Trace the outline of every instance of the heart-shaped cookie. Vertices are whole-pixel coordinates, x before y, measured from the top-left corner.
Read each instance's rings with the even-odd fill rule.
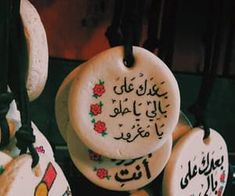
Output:
[[[163,188],[163,195],[169,196],[190,195],[205,195],[222,196],[226,185],[228,174],[228,153],[226,144],[224,140],[219,133],[211,129],[210,130],[210,136],[206,139],[203,140],[204,135],[204,131],[200,128],[194,128],[181,138],[175,145],[171,156],[164,171]]]
[[[107,157],[119,159],[130,159],[140,157],[153,152],[162,146],[172,133],[177,123],[179,117],[180,101],[179,91],[177,83],[173,75],[168,68],[158,57],[144,49],[137,47],[132,48],[135,59],[134,67],[128,68],[123,64],[123,47],[116,47],[111,49],[107,50],[88,61],[79,74],[79,80],[74,80],[69,95],[69,114],[72,126],[84,144],[94,151]]]

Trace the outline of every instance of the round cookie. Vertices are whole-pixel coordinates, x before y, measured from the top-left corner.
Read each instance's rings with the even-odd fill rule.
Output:
[[[44,88],[47,79],[48,69],[48,48],[46,34],[45,30],[42,23],[39,15],[37,11],[33,6],[28,0],[21,0],[20,11],[21,16],[27,43],[28,53],[29,58],[28,69],[28,73],[26,85],[30,101],[36,99],[41,93]]]
[[[79,74],[79,80],[74,80],[69,95],[69,114],[72,126],[81,139],[84,144],[94,151],[107,157],[119,159],[130,159],[146,155],[160,148],[171,135],[178,121],[180,109],[180,99],[178,85],[173,75],[168,68],[158,57],[144,49],[137,47],[133,48],[135,63],[133,67],[127,68],[123,63],[123,47],[115,47],[100,54],[86,63],[86,65]]]
[[[63,81],[58,90],[56,95],[55,104],[55,113],[57,125],[60,132],[65,141],[67,141],[66,130],[67,130],[67,126],[69,123],[68,106],[68,98],[71,86],[74,78],[77,77],[78,80],[79,73],[83,64],[82,64],[77,67],[71,72],[66,77]]]
[[[49,143],[46,138],[39,130],[36,125],[32,122],[33,134],[34,132],[35,138],[35,142],[33,145],[38,153],[41,154],[45,154],[49,157],[54,160],[54,154],[50,144]],[[15,157],[19,155],[20,154],[20,150],[16,147],[16,140],[14,136],[10,141],[9,145],[3,149],[3,153],[4,152],[10,155],[11,157]],[[20,121],[14,120],[14,126],[11,126],[15,128],[15,129],[11,131],[15,133],[21,126],[21,125]]]
[[[0,151],[0,176],[4,171],[6,166],[12,159],[10,156],[5,153]]]
[[[181,110],[180,115],[180,116],[176,127],[173,132],[173,140],[174,146],[178,140],[190,130],[192,129],[192,125],[191,123],[184,113]]]
[[[156,178],[161,172],[164,168],[170,156],[172,144],[172,139],[170,136],[163,145],[156,152],[150,153],[143,157],[132,159],[126,160],[122,160],[112,159],[106,158],[88,149],[79,139],[72,127],[68,125],[67,136],[68,147],[71,158],[75,165],[85,177],[95,184],[106,189],[121,191],[135,190],[146,185]]]
[[[204,131],[200,128],[195,128],[190,131],[177,142],[173,149],[172,155],[171,156],[164,171],[163,186],[163,195],[171,196],[186,195],[214,195],[219,196],[223,195],[228,175],[228,153],[226,144],[224,140],[219,133],[211,129],[209,138],[203,140],[204,135]]]
[[[4,173],[0,177],[1,186],[0,189],[0,195],[8,196],[23,195],[27,196],[31,195],[38,196],[46,195],[50,196],[63,195],[71,195],[70,187],[62,171],[58,165],[53,161],[44,155],[39,155],[39,163],[38,165],[39,171],[36,176],[34,169],[33,171],[31,167],[32,159],[30,155],[21,155],[10,162],[5,169]]]

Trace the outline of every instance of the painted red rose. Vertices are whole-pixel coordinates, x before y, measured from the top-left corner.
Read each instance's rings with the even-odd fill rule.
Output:
[[[99,133],[102,133],[106,131],[106,127],[105,123],[101,121],[97,121],[94,125],[94,130]]]
[[[96,84],[93,89],[93,94],[96,96],[100,97],[105,91],[104,85],[102,84]]]
[[[220,177],[220,182],[225,182],[225,173],[222,173]]]
[[[103,179],[107,177],[108,175],[108,171],[104,168],[98,168],[96,171],[96,175],[101,179]]]
[[[98,104],[91,104],[90,108],[90,112],[95,116],[99,114],[101,114],[102,110],[101,106]]]

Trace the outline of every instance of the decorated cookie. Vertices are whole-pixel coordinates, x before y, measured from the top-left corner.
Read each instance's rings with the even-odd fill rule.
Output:
[[[192,129],[192,125],[188,118],[186,116],[183,112],[180,112],[180,116],[176,127],[173,132],[173,142],[174,144],[184,135],[190,130]]]
[[[0,151],[0,177],[1,175],[4,171],[6,166],[12,159],[10,156],[5,153]]]
[[[74,80],[69,95],[69,113],[72,126],[81,139],[84,144],[94,151],[107,157],[119,159],[131,159],[143,156],[153,152],[162,146],[171,135],[177,123],[179,117],[180,101],[178,86],[176,81],[173,75],[168,68],[158,57],[144,49],[137,47],[133,48],[135,63],[133,67],[127,68],[123,63],[123,47],[115,47],[104,52],[87,62],[79,74],[79,80]]]
[[[28,50],[29,62],[27,82],[27,87],[28,93],[30,100],[36,99],[41,93],[44,88],[47,79],[48,69],[48,50],[46,34],[42,23],[40,17],[38,13],[31,3],[27,0],[21,0],[20,14],[22,19],[27,45]]]
[[[33,144],[36,150],[39,154],[45,154],[52,159],[54,159],[54,154],[52,149],[49,143],[45,137],[38,129],[34,123],[32,121],[33,134],[34,132],[35,138],[35,143]],[[9,145],[3,149],[3,151],[13,157],[15,157],[19,155],[20,154],[20,150],[16,147],[16,140],[14,136],[10,141]],[[15,120],[11,120],[12,124],[12,129],[10,129],[11,134],[13,131],[14,133],[19,129],[21,125],[20,121]]]
[[[200,196],[198,195],[204,196],[205,195],[222,196],[226,185],[228,174],[228,154],[226,144],[223,139],[219,133],[211,129],[209,138],[204,140],[203,139],[204,135],[204,131],[200,128],[195,128],[190,131],[177,142],[173,149],[172,155],[171,156],[164,171],[163,188],[163,195],[168,196],[177,196],[181,195]]]
[[[171,153],[172,139],[170,136],[163,145],[156,151],[148,154],[142,157],[127,160],[113,159],[106,158],[87,148],[79,139],[79,138],[70,126],[68,126],[67,137],[68,147],[71,158],[75,165],[85,177],[95,184],[102,187],[106,189],[122,191],[135,190],[139,188],[144,186],[149,183],[157,177],[163,169]]]
[[[36,171],[31,168],[32,159],[30,155],[21,155],[10,162],[5,169],[2,175],[0,175],[0,180],[1,184],[0,189],[0,195],[9,196],[23,195],[26,196],[47,196],[45,195],[52,196],[67,196],[71,195],[70,187],[62,171],[59,166],[45,155],[40,155],[39,165],[36,167]]]
[[[72,71],[64,80],[58,90],[55,101],[55,114],[58,127],[61,134],[65,141],[67,141],[66,135],[65,131],[67,130],[67,126],[69,123],[68,106],[68,98],[71,86],[72,83],[74,78],[77,77],[78,80],[78,78],[80,70],[83,65],[80,65]]]

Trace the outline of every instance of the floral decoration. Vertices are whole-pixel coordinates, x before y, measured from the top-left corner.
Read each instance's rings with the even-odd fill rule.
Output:
[[[112,176],[108,175],[108,170],[104,168],[94,168],[94,171],[96,171],[97,178],[98,177],[101,179],[105,179],[105,178],[109,180],[111,177]]]
[[[100,97],[104,94],[105,90],[104,85],[104,81],[101,80],[100,79],[98,84],[95,84],[94,88],[93,86],[93,97],[97,98]]]
[[[89,113],[91,117],[96,116],[97,116],[97,115],[102,113],[102,108],[103,104],[101,101],[97,104],[98,103],[94,104],[91,104],[90,107],[90,113]]]
[[[105,122],[104,122],[100,120],[97,121],[95,117],[102,113],[102,109],[103,105],[104,105],[102,101],[97,102],[99,103],[91,103],[90,108],[89,115],[91,118],[91,123],[94,123],[93,128],[95,132],[101,134],[103,136],[108,135],[107,130]],[[95,84],[95,86],[93,88],[93,93],[92,98],[93,96],[96,100],[97,99],[102,96],[105,92],[104,81],[100,80],[99,81],[99,82]]]
[[[42,146],[39,146],[35,147],[35,148],[38,153],[40,153],[44,154],[45,152],[44,147]]]

